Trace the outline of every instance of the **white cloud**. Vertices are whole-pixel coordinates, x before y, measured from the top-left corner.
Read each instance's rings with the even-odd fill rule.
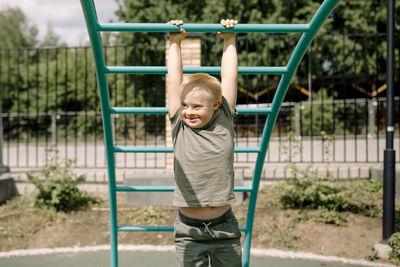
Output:
[[[79,0],[17,0],[0,0],[0,8],[2,9],[7,6],[13,7],[18,6],[25,14],[28,18],[30,23],[38,25],[39,31],[39,38],[43,37],[47,30],[48,23],[51,23],[56,34],[60,36],[62,41],[66,41],[69,45],[78,45],[81,39],[87,39],[87,32],[82,10]],[[117,8],[117,5],[114,0],[95,0],[95,3],[99,20],[105,22],[111,19],[116,20],[114,13]]]

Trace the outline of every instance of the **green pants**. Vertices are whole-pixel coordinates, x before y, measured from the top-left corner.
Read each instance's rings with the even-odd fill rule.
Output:
[[[241,246],[240,241],[241,233],[239,229],[238,223],[231,209],[219,218],[211,220],[201,220],[190,218],[178,212],[178,215],[174,224],[175,229],[174,234],[176,252],[176,256],[180,267],[241,267]]]

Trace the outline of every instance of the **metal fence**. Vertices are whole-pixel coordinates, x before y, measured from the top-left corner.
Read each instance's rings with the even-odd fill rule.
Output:
[[[272,136],[266,162],[285,162],[290,159],[297,162],[337,162],[374,163],[383,161],[383,150],[385,146],[385,80],[384,57],[385,35],[379,34],[363,35],[319,35],[301,64],[283,105]],[[63,47],[58,48],[16,49],[0,49],[0,81],[3,128],[3,164],[13,168],[35,168],[43,165],[52,148],[58,150],[59,158],[76,158],[75,168],[105,168],[105,162],[102,126],[96,81],[90,47]],[[164,106],[164,75],[109,75],[109,83],[112,106]],[[115,142],[120,145],[165,146],[165,116],[155,115],[120,115],[114,117]],[[283,37],[278,35],[264,36],[238,36],[239,65],[273,65],[285,60],[287,50],[292,49],[296,36]],[[165,65],[164,41],[157,45],[114,46],[105,48],[106,61],[112,65]],[[253,75],[244,75],[239,78],[239,105],[267,105],[271,102],[276,84],[276,78]],[[257,145],[266,116],[258,115],[241,115],[236,120],[236,145],[250,146]],[[165,154],[124,154],[116,155],[116,166],[120,168],[165,168]],[[221,46],[215,38],[203,36],[202,43],[203,65],[219,65]],[[395,149],[398,154],[400,148],[400,107],[398,74],[396,74],[395,123]],[[236,163],[247,163],[256,160],[252,154],[236,154]],[[399,70],[400,54],[397,45],[396,66]],[[331,135],[334,141],[327,141]],[[369,50],[371,46],[375,53]]]

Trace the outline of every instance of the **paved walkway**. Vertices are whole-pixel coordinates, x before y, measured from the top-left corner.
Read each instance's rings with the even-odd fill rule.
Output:
[[[25,250],[10,252],[0,252],[0,266],[9,267],[37,267],[69,267],[74,266],[97,267],[110,267],[110,261],[109,251],[101,247],[83,248],[68,248],[48,250]],[[369,262],[364,260],[349,260],[344,258],[332,257],[325,257],[312,254],[287,252],[275,250],[255,250],[254,251],[257,256],[252,256],[250,262],[251,267],[344,267],[359,267],[364,266],[387,267],[392,267],[393,265]],[[160,266],[165,267],[177,267],[174,252],[168,250],[162,251],[119,251],[119,267],[131,266],[148,267],[156,267]]]

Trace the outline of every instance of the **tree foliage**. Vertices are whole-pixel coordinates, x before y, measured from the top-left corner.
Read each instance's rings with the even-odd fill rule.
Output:
[[[0,88],[3,99],[3,113],[44,113],[68,111],[99,111],[99,99],[90,48],[68,48],[59,42],[59,36],[54,33],[50,24],[43,40],[37,40],[37,27],[31,24],[19,8],[7,8],[0,11],[0,48]],[[337,77],[351,75],[376,75],[385,69],[386,45],[384,35],[375,35],[386,31],[386,0],[342,0],[322,28],[312,45],[313,82],[322,77]],[[155,22],[160,23],[179,18],[188,23],[218,23],[221,18],[236,18],[241,23],[308,23],[323,0],[229,0],[175,0],[116,0],[119,7],[116,13],[120,21],[126,22],[149,23]],[[107,65],[165,66],[165,33],[125,33],[103,33],[103,41],[106,61]],[[275,66],[284,65],[299,38],[300,34],[290,34],[285,37],[279,34],[244,33],[237,36],[240,66]],[[164,75],[108,75],[111,102],[113,106],[164,106]],[[264,95],[254,98],[248,97],[238,104],[246,102],[269,102],[279,77],[272,75],[239,75],[239,86],[254,95],[263,91],[269,91]],[[39,134],[49,135],[51,122],[50,117],[38,116],[32,121],[32,116],[12,117],[5,118],[5,133],[13,138],[28,132],[37,132],[35,127],[39,127]],[[222,52],[222,40],[213,33],[202,35],[202,66],[219,66]],[[92,116],[63,116],[58,123],[68,130],[78,130],[79,134],[96,131],[101,123]],[[338,125],[328,114],[331,110],[326,105],[303,111],[304,122],[312,114],[314,120],[320,119],[319,125],[329,133],[334,133],[328,122]],[[337,96],[334,92],[334,83],[320,85],[313,83],[313,90],[327,89],[318,95],[324,99],[331,99]],[[293,82],[301,84],[303,78],[308,76],[307,63],[301,63]],[[368,80],[369,86],[381,87],[375,80]],[[400,2],[396,1],[396,14],[400,12]],[[400,27],[399,16],[396,16],[396,30]],[[313,132],[320,132],[317,125]],[[345,107],[344,114],[351,107]],[[399,58],[397,48],[395,58]],[[20,47],[28,47],[23,51]]]
[[[191,0],[183,1],[161,0],[116,0],[118,4],[119,8],[116,14],[120,20],[126,22],[149,23],[159,23],[166,22],[172,19],[181,19],[189,23],[219,23],[221,18],[234,18],[238,19],[239,23],[269,24],[282,23],[308,23],[323,1],[321,0],[300,0],[296,1],[288,0],[250,0],[246,1],[238,0],[225,0],[221,1],[213,0]],[[365,33],[386,32],[386,1],[380,0],[345,0],[340,2],[322,29],[320,33]],[[144,34],[142,38],[136,39],[137,35],[133,34],[122,39],[123,43],[135,40],[136,43],[152,40],[149,36],[155,34]],[[395,14],[400,12],[400,3],[397,2]],[[396,20],[396,26],[400,25],[400,19],[397,15]]]
[[[312,45],[313,49],[312,60],[313,66],[325,66],[313,69],[313,78],[328,76],[356,74],[373,74],[385,69],[386,46],[385,37],[375,35],[386,31],[386,1],[380,0],[356,0],[352,1],[341,1],[322,27]],[[219,23],[221,18],[236,18],[241,23],[267,24],[284,23],[308,23],[323,1],[319,0],[301,0],[297,1],[285,0],[251,0],[247,1],[235,0],[228,1],[206,0],[171,1],[167,0],[117,0],[119,8],[116,13],[121,21],[143,23],[159,23],[166,22],[172,19],[181,19],[188,23]],[[300,35],[290,34],[286,38],[279,34],[270,34],[251,33],[238,35],[239,64],[243,66],[274,66],[285,65]],[[219,65],[222,51],[222,44],[215,39],[215,34],[203,34],[202,57],[202,65]],[[239,84],[248,91],[253,93],[272,87],[277,81],[276,77],[269,77],[265,75],[247,75],[239,77]],[[117,43],[126,45],[136,43],[157,44],[164,43],[166,34],[154,33],[134,33],[126,34],[122,33],[117,36]],[[296,83],[299,76],[307,77],[307,70],[306,63],[302,63],[294,80]],[[162,63],[150,58],[146,61],[151,64]],[[396,13],[400,13],[400,3],[396,2]],[[396,20],[397,29],[400,25],[400,20],[397,15]],[[371,89],[376,81],[369,81]]]
[[[37,38],[38,30],[36,25],[30,25],[28,20],[24,13],[18,8],[8,7],[0,11],[0,25],[2,25],[0,28],[0,47],[4,48],[15,47],[33,47],[37,42]]]
[[[53,28],[51,23],[48,23],[47,26],[46,33],[41,43],[41,46],[58,46],[60,43],[60,36],[54,32]]]

